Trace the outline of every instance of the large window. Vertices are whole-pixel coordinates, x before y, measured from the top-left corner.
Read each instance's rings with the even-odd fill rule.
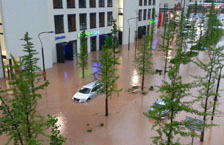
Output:
[[[96,6],[96,0],[89,0],[90,8],[95,8]]]
[[[86,0],[79,0],[79,8],[86,8]]]
[[[104,27],[105,25],[105,13],[99,13],[99,27]]]
[[[152,0],[148,0],[148,5],[152,5]]]
[[[99,7],[104,7],[105,6],[105,2],[104,1],[106,0],[99,0]]]
[[[67,0],[67,8],[75,8],[75,0]]]
[[[151,19],[151,9],[148,9],[148,20]]]
[[[80,21],[80,30],[84,30],[87,29],[87,18],[86,14],[81,14],[79,15]]]
[[[143,20],[146,20],[147,14],[147,10],[145,8],[143,15]]]
[[[53,5],[54,9],[61,8],[63,7],[62,0],[53,0]]]
[[[56,15],[55,17],[54,15],[55,29],[55,34],[65,33],[64,32],[64,26],[63,15]]]
[[[108,7],[112,7],[113,5],[113,1],[111,0],[107,0],[107,5]]]
[[[139,10],[138,19],[140,21],[142,21],[142,10]]]
[[[113,14],[112,12],[108,12],[107,15],[107,24],[108,26],[112,26],[113,17],[112,13]]]
[[[156,5],[156,0],[153,0],[153,5]]]
[[[72,15],[68,15],[68,30],[69,32],[76,31],[76,15],[74,14]]]
[[[144,0],[144,4],[146,7],[147,3],[147,0]]]
[[[139,0],[139,6],[142,6],[142,0]]]
[[[91,13],[90,16],[90,28],[93,29],[91,28],[96,28],[96,13]]]

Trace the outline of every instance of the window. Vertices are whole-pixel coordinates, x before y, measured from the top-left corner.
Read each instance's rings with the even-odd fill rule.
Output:
[[[105,3],[104,4],[104,0],[99,0],[99,7],[104,7]]]
[[[105,13],[99,13],[99,27],[104,27],[105,25]]]
[[[72,15],[68,15],[68,30],[69,32],[76,31],[76,15],[74,14]]]
[[[96,6],[96,0],[91,0],[89,1],[90,5],[90,8],[95,8]]]
[[[156,5],[156,0],[153,0],[153,5]]]
[[[144,4],[146,7],[147,3],[147,0],[144,0]]]
[[[79,0],[79,8],[86,8],[86,0]]]
[[[139,0],[139,6],[142,6],[142,0]]]
[[[96,28],[96,13],[91,13],[90,16],[90,28],[93,29],[91,28]]]
[[[108,7],[112,7],[113,6],[112,2],[113,4],[112,0],[107,0],[107,5]]]
[[[87,19],[86,14],[81,14],[79,15],[80,21],[80,30],[85,30],[87,27]]]
[[[67,8],[75,8],[75,0],[67,0]]]
[[[107,15],[107,22],[108,24],[106,25],[111,26],[112,26],[113,17],[112,12],[108,12]]]
[[[152,5],[152,0],[148,0],[148,5]]]
[[[144,11],[143,18],[143,20],[146,20],[147,12],[146,8]]]
[[[56,15],[55,17],[54,15],[55,29],[55,34],[64,33],[64,26],[63,15]]]
[[[139,10],[139,12],[138,16],[139,14],[138,19],[140,21],[142,21],[142,10]]]
[[[151,19],[151,9],[148,9],[148,20]]]
[[[61,8],[63,7],[62,0],[53,0],[53,5],[54,9]]]

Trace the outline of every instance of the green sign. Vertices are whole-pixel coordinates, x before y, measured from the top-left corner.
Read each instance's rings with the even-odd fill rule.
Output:
[[[78,34],[78,38],[79,38],[86,36],[96,36],[100,34],[100,32],[99,31],[95,31],[93,32],[85,32],[84,34],[80,33],[82,34]],[[85,36],[83,36],[83,35],[84,35]]]
[[[150,22],[149,20],[150,24],[157,23],[159,21],[157,20],[150,20]]]

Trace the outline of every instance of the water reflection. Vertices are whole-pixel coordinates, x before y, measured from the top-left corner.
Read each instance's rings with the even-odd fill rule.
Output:
[[[172,58],[172,50],[168,50],[168,56],[167,59],[169,63]]]
[[[158,38],[156,38],[153,43],[153,49],[156,50],[158,42]]]
[[[131,79],[131,85],[134,86],[139,86],[140,85],[139,81],[139,77],[138,73],[136,69],[134,69],[133,72]]]
[[[66,129],[65,125],[66,123],[66,119],[62,113],[58,114],[60,115],[56,115],[56,117],[58,120],[57,125],[60,126],[59,129],[61,133],[61,134],[65,134],[64,133]]]
[[[66,81],[68,78],[68,73],[66,72],[64,72],[64,77]]]

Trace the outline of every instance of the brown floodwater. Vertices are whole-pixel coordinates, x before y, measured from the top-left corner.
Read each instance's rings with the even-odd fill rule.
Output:
[[[81,73],[78,67],[76,58],[74,61],[68,61],[63,64],[54,64],[53,68],[47,70],[47,78],[50,82],[50,84],[46,89],[42,91],[43,99],[40,100],[38,106],[38,111],[42,114],[51,114],[57,116],[59,120],[61,134],[67,138],[66,145],[150,145],[152,141],[151,137],[157,134],[151,128],[155,121],[155,120],[146,118],[142,112],[146,112],[159,96],[156,88],[154,91],[149,91],[147,95],[136,94],[132,94],[126,91],[132,86],[139,85],[141,84],[141,78],[138,74],[134,62],[133,64],[134,52],[134,44],[131,44],[131,47],[129,51],[126,45],[120,47],[120,53],[119,57],[120,63],[118,67],[118,74],[120,77],[118,81],[118,87],[123,89],[123,90],[118,97],[115,93],[109,101],[109,116],[105,118],[104,113],[105,94],[101,94],[87,103],[79,103],[73,102],[71,98],[76,91],[85,84],[93,80],[91,73],[91,67],[101,52],[94,52],[89,55],[89,68],[85,79],[81,80]],[[199,139],[195,137],[194,144],[197,145],[224,145],[224,119],[220,117],[216,117],[214,121],[218,126],[206,129],[204,143],[200,143]],[[181,66],[180,74],[183,76],[183,80],[187,82],[193,81],[190,75],[203,74],[203,73],[198,67],[191,63],[191,64]],[[163,69],[164,65],[164,55],[158,48],[157,43],[161,43],[160,37],[156,37],[155,45],[157,47],[153,52],[153,69]],[[168,79],[163,75],[154,74],[156,75],[146,76],[145,89],[146,91],[151,86],[160,85],[163,79]],[[191,144],[191,138],[189,137],[179,139],[184,144]],[[218,109],[223,111],[224,107],[222,104],[224,100],[222,96],[219,101],[220,104]],[[177,119],[184,119],[189,114],[181,113],[177,116]],[[6,136],[0,136],[0,145],[4,144],[6,140]],[[204,61],[207,61],[207,57],[202,53],[198,57]],[[0,82],[1,87],[6,88],[6,82],[2,79]],[[222,80],[220,88],[223,89],[223,82]],[[87,132],[88,129],[92,129],[91,133]],[[171,58],[174,52],[170,52],[170,56]],[[103,123],[103,128],[99,125]],[[221,95],[224,95],[222,91]]]

